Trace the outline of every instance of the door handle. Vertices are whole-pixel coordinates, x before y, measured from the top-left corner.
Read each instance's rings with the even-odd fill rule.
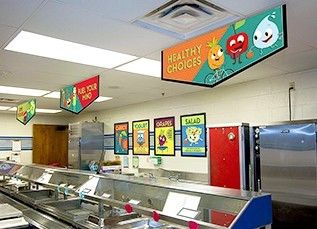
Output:
[[[290,133],[290,130],[289,129],[285,129],[281,131],[281,133],[286,134],[286,133]]]

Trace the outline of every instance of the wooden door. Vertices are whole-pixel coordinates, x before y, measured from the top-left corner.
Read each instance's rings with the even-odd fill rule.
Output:
[[[33,124],[33,163],[48,165],[67,166],[68,162],[68,126],[64,125],[55,125]]]

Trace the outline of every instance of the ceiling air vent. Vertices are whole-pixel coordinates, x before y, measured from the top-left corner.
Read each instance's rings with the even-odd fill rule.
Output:
[[[167,35],[176,37],[182,39],[187,39],[203,33],[223,26],[237,20],[241,17],[209,2],[204,0],[173,0],[158,8],[144,16],[134,21],[133,23],[151,30],[166,34]]]
[[[20,102],[22,100],[19,99],[5,98],[0,97],[0,103],[12,104],[16,104]]]

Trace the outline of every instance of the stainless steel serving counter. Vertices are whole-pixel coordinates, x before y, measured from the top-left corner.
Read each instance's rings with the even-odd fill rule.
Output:
[[[21,211],[22,211],[24,219],[31,225],[31,228],[50,229],[52,228],[57,229],[61,229],[74,228],[64,223],[63,223],[56,219],[31,208],[30,207],[15,200],[4,194],[0,194],[0,203],[2,204],[7,203]]]
[[[148,228],[173,229],[194,228],[198,225],[200,229],[223,229],[228,228],[237,229],[256,228],[264,226],[269,226],[272,222],[272,206],[270,194],[253,192],[215,187],[165,178],[145,177],[135,177],[111,174],[101,175],[75,170],[61,169],[36,165],[24,165],[0,161],[0,172],[3,176],[0,189],[4,198],[24,207],[23,213],[30,223],[38,227],[46,224],[50,226],[40,228],[65,228],[69,227],[82,228]],[[219,217],[225,221],[219,224]]]

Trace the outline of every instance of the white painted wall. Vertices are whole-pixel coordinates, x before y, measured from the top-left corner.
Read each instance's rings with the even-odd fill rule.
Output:
[[[69,122],[67,118],[61,116],[51,115],[38,114],[26,125],[19,123],[15,118],[15,113],[0,113],[0,136],[21,136],[32,137],[32,125],[35,124],[68,124]],[[21,163],[28,164],[32,163],[32,151],[28,151],[24,150],[25,151],[21,151],[20,156]],[[12,156],[12,151],[0,151],[0,159],[5,159]]]
[[[153,131],[153,119],[158,117],[171,116],[176,116],[176,129],[179,129],[179,115],[201,112],[207,112],[207,124],[232,123],[246,122],[252,124],[266,124],[271,122],[288,120],[289,116],[288,109],[288,92],[289,82],[294,81],[296,90],[292,94],[293,103],[292,107],[293,111],[292,119],[313,119],[317,118],[317,69],[308,71],[279,76],[223,87],[217,87],[212,89],[208,89],[200,92],[173,97],[168,97],[153,101],[118,108],[99,112],[87,113],[82,114],[73,119],[74,122],[81,121],[88,121],[97,116],[99,121],[105,122],[105,134],[113,133],[113,124],[117,122],[129,121],[131,130],[131,125],[132,121],[146,118],[150,118],[151,131]],[[176,152],[176,157],[164,157],[162,167],[171,170],[188,171],[200,173],[207,173],[208,169],[208,163],[206,158],[186,158],[180,156],[180,152]],[[140,167],[145,168],[153,168],[147,157],[140,156]],[[106,159],[111,159],[114,157],[113,152],[106,152]],[[132,163],[132,152],[130,152],[130,168]]]

